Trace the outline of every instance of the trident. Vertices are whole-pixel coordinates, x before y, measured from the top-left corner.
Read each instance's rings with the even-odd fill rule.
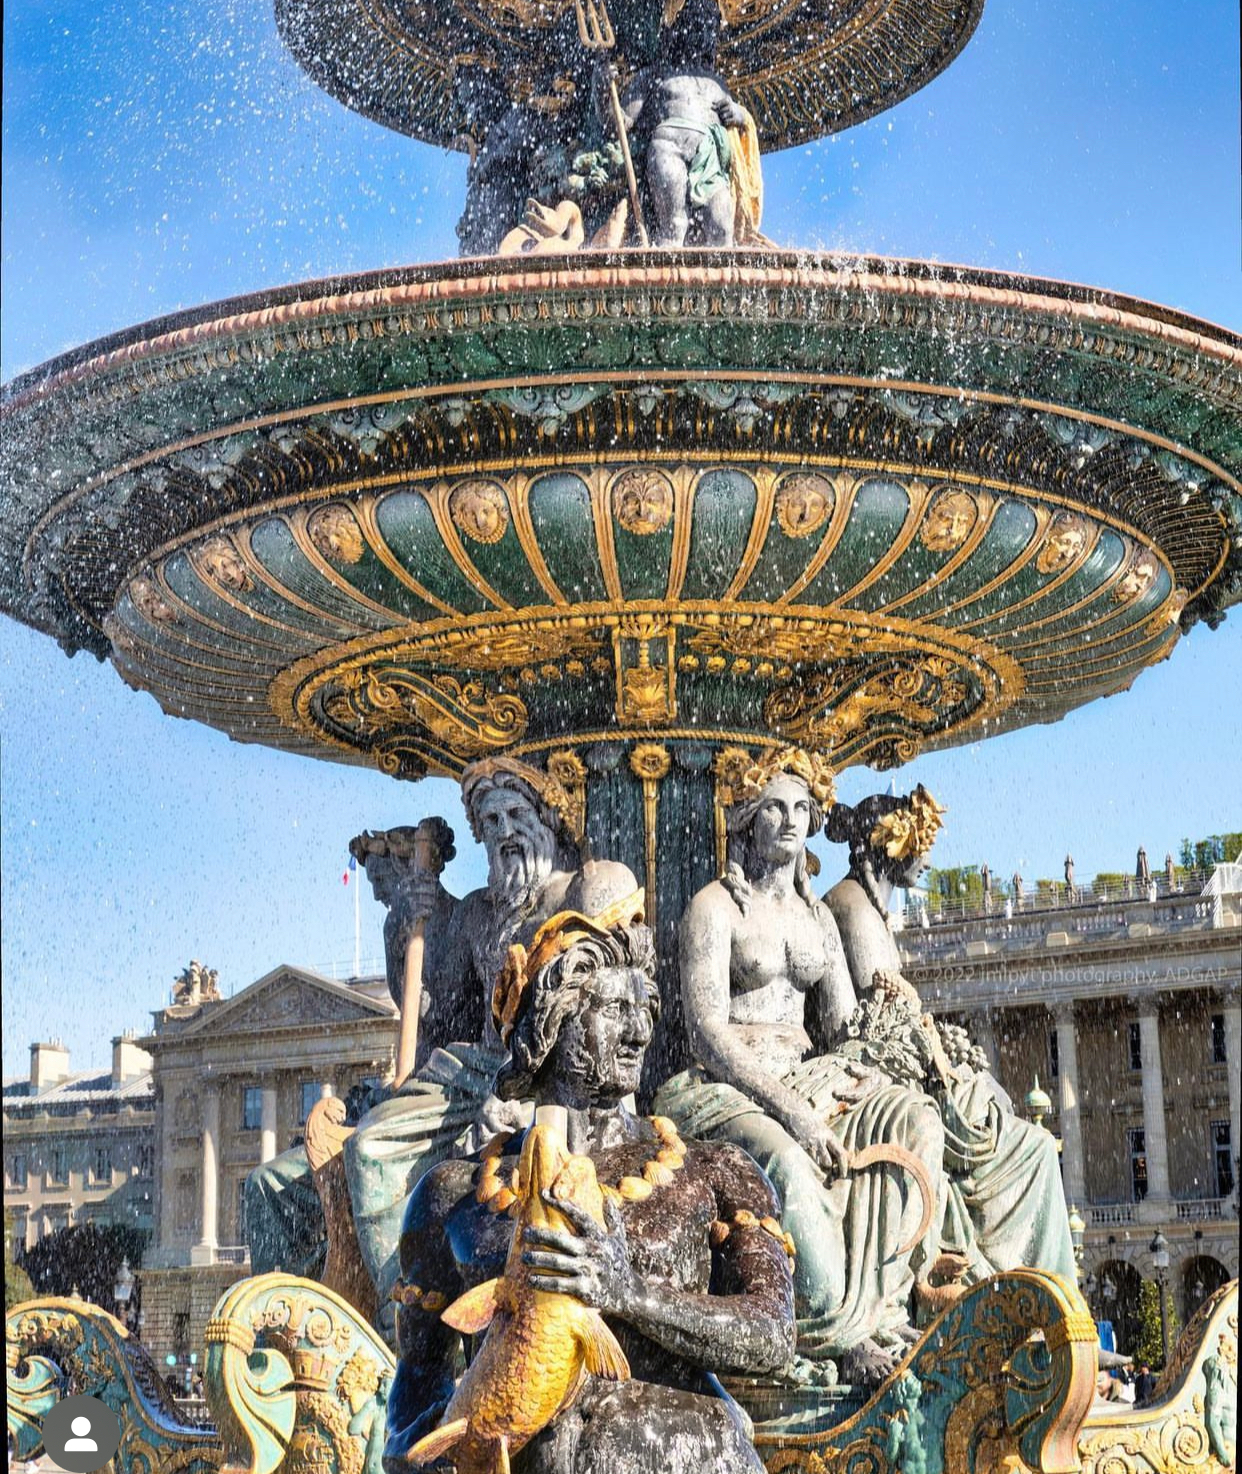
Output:
[[[642,214],[637,181],[630,150],[626,125],[617,88],[615,71],[610,60],[608,64],[608,75],[611,105],[624,163],[631,206],[639,242],[642,247],[649,247],[649,240]],[[615,48],[616,38],[604,0],[575,0],[576,19],[581,44],[589,51],[611,51]]]

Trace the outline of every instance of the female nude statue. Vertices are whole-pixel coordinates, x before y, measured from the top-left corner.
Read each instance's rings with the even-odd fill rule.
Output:
[[[694,896],[680,926],[680,962],[684,1011],[696,1067],[664,1085],[655,1106],[687,1132],[741,1145],[764,1168],[783,1198],[783,1223],[797,1246],[795,1278],[799,1354],[812,1363],[838,1357],[844,1379],[867,1384],[887,1374],[914,1336],[909,1302],[915,1270],[936,1255],[940,1202],[930,1216],[911,1171],[893,1167],[849,1174],[850,1157],[873,1147],[906,1149],[925,1184],[940,1180],[945,1140],[938,1111],[930,1098],[837,1048],[857,1005],[833,915],[812,894],[806,868],[805,839],[819,828],[832,792],[830,771],[806,753],[788,748],[757,761],[734,791],[727,817],[729,844],[727,873]]]
[[[1008,1097],[988,1072],[979,1052],[959,1044],[941,1064],[934,1091],[944,1124],[948,1186],[941,1247],[960,1258],[962,1285],[1019,1265],[1046,1269],[1074,1279],[1074,1260],[1055,1140],[1048,1131],[1015,1117]],[[839,929],[855,991],[865,998],[877,973],[897,972],[902,962],[887,916],[893,887],[912,887],[923,873],[944,812],[921,785],[906,796],[875,795],[852,807],[838,803],[826,818],[827,838],[850,845],[850,872],[823,897]],[[940,1029],[949,1043],[961,1032]]]

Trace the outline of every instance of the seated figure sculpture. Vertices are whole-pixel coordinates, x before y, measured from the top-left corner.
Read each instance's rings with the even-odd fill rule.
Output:
[[[501,1136],[472,1158],[442,1162],[421,1178],[410,1199],[402,1229],[398,1368],[389,1404],[385,1468],[395,1474],[456,1453],[468,1469],[508,1467],[508,1435],[492,1421],[488,1435],[506,1441],[503,1462],[479,1462],[475,1424],[499,1398],[476,1386],[473,1398],[454,1397],[454,1367],[460,1341],[450,1303],[488,1297],[499,1307],[488,1334],[506,1335],[520,1295],[569,1296],[604,1317],[609,1377],[588,1375],[547,1426],[515,1432],[515,1469],[530,1474],[671,1474],[716,1469],[761,1471],[743,1416],[714,1379],[715,1371],[774,1373],[792,1357],[794,1332],[788,1246],[774,1216],[778,1206],[771,1184],[736,1146],[680,1139],[668,1121],[636,1119],[624,1103],[636,1087],[659,1005],[652,934],[642,923],[642,891],[624,897],[593,886],[583,900],[591,915],[567,912],[547,920],[527,949],[515,946],[495,991],[495,1016],[512,1054],[496,1081],[500,1094],[560,1108],[572,1162],[587,1157],[603,1190],[603,1223],[553,1190],[542,1195],[572,1226],[573,1232],[513,1224],[522,1140]],[[523,1378],[523,1407],[536,1406],[551,1369],[519,1346],[502,1368],[506,1383]],[[513,1233],[523,1233],[521,1282],[513,1279]],[[476,1341],[475,1352],[484,1376],[490,1363]]]
[[[958,1047],[935,1068],[933,1092],[941,1110],[945,1136],[946,1208],[941,1234],[941,1249],[956,1257],[962,1286],[998,1272],[1024,1266],[1053,1271],[1073,1281],[1075,1267],[1056,1142],[1049,1132],[1018,1117],[978,1051]],[[823,897],[840,932],[855,991],[862,1000],[869,996],[875,976],[898,972],[902,961],[887,915],[893,888],[916,885],[940,827],[942,810],[921,785],[906,796],[874,795],[852,807],[837,803],[826,818],[827,838],[850,845],[850,872]]]
[[[727,796],[727,872],[693,897],[680,926],[680,958],[683,1004],[695,1067],[665,1083],[654,1104],[685,1132],[738,1144],[763,1167],[783,1199],[782,1221],[798,1248],[795,1275],[799,1354],[817,1380],[831,1380],[834,1359],[844,1381],[866,1385],[884,1377],[916,1337],[909,1305],[916,1271],[937,1258],[944,1135],[937,1107],[921,1089],[893,1081],[863,1058],[838,1048],[857,1005],[834,919],[809,889],[805,845],[833,798],[832,773],[819,759],[787,747],[757,760]],[[905,1160],[905,1169],[850,1173],[852,1159],[877,1153],[891,1162]]]
[[[584,883],[633,889],[637,881],[626,866],[605,861],[580,863],[571,820],[573,804],[563,787],[549,775],[512,758],[486,758],[467,767],[462,778],[463,802],[474,838],[485,845],[489,883],[458,900],[430,872],[416,871],[407,859],[414,846],[391,842],[365,846],[364,862],[378,898],[390,908],[385,934],[389,986],[399,1005],[407,942],[417,921],[426,920],[422,1013],[416,1071],[395,1094],[364,1104],[356,1130],[344,1143],[345,1170],[359,1248],[384,1310],[397,1271],[396,1247],[405,1200],[422,1170],[467,1145],[477,1125],[489,1133],[522,1118],[522,1107],[491,1095],[492,1077],[507,1057],[487,1008],[494,980],[512,943],[528,939],[548,916],[575,903]],[[277,1268],[317,1278],[323,1262],[327,1230],[303,1146],[295,1147],[255,1170],[246,1185],[246,1221],[254,1273]]]

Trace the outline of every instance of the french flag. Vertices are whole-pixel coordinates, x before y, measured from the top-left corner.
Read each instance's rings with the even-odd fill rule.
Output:
[[[349,884],[351,873],[356,871],[357,865],[356,857],[351,854],[347,868],[342,875],[342,884],[347,886]]]

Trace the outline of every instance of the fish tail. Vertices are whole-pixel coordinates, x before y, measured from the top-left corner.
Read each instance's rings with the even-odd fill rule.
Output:
[[[422,1467],[447,1453],[461,1441],[467,1433],[469,1420],[463,1416],[442,1425],[416,1442],[406,1455],[407,1462],[416,1467]],[[506,1450],[504,1470],[506,1474],[508,1469]]]

